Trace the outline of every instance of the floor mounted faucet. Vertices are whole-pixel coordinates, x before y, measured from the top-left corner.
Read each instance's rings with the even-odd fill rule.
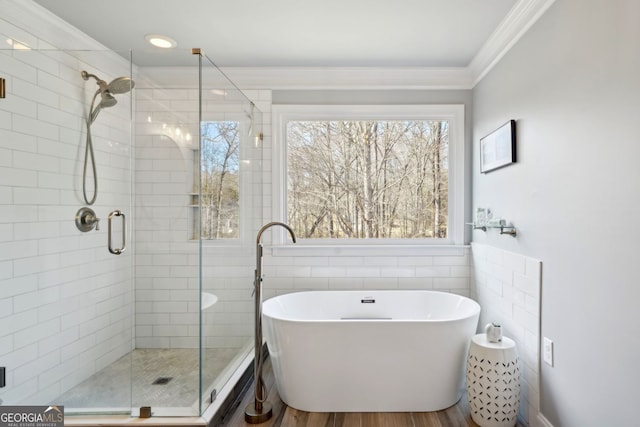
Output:
[[[296,243],[296,237],[291,227],[284,223],[280,222],[271,222],[264,225],[258,232],[256,240],[256,266],[254,278],[255,314],[255,337],[254,350],[255,352],[254,363],[255,398],[253,403],[248,404],[245,410],[245,422],[252,424],[258,424],[270,419],[273,413],[272,407],[270,403],[266,401],[267,397],[265,388],[262,377],[263,350],[262,325],[262,259],[263,247],[261,241],[261,237],[264,231],[273,226],[280,226],[285,228],[289,233],[293,242]]]

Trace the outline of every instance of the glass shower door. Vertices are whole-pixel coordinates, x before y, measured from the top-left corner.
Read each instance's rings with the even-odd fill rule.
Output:
[[[64,405],[66,413],[129,412],[131,407],[130,353],[133,347],[133,252],[124,245],[123,215],[112,216],[112,249],[120,255],[109,253],[109,214],[117,210],[129,219],[131,211],[131,87],[117,86],[131,77],[131,66],[128,53],[119,54],[111,51],[69,51],[34,48],[46,43],[0,19],[0,32],[11,48],[0,51],[0,75],[6,82],[5,98],[0,99],[0,223],[2,252],[0,265],[0,365],[6,368],[6,386],[0,389],[0,399],[4,405]],[[83,171],[87,167],[86,183],[88,198],[83,196]],[[84,162],[87,146],[93,153]]]

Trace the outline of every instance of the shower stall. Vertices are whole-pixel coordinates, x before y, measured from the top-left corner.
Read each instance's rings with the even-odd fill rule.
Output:
[[[252,285],[255,256],[253,238],[262,223],[262,115],[256,93],[240,91],[199,49],[143,52],[51,49],[48,42],[0,18],[0,36],[14,42],[0,52],[0,77],[5,79],[6,96],[0,103],[0,366],[5,368],[5,386],[0,388],[0,405],[64,405],[66,414],[129,414],[133,416],[200,416],[238,369],[251,358],[253,347],[253,312]],[[140,65],[154,55],[161,66]]]

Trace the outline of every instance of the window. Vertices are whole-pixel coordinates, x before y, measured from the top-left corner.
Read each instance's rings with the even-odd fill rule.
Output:
[[[274,182],[274,195],[280,194],[281,218],[288,222],[299,237],[315,243],[462,243],[463,221],[462,211],[463,197],[462,178],[464,157],[463,106],[275,106],[274,112],[276,160]]]
[[[201,183],[201,239],[233,239],[238,238],[239,228],[240,201],[240,172],[239,168],[240,148],[240,123],[236,121],[206,121],[201,124],[202,143],[200,163],[201,167],[200,179]]]

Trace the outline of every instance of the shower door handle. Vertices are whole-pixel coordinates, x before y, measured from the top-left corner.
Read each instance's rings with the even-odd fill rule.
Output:
[[[124,213],[119,210],[115,210],[108,215],[108,246],[109,252],[116,255],[120,255],[125,251],[126,247],[126,218]],[[114,216],[122,217],[122,248],[113,248],[112,243],[112,220]]]

